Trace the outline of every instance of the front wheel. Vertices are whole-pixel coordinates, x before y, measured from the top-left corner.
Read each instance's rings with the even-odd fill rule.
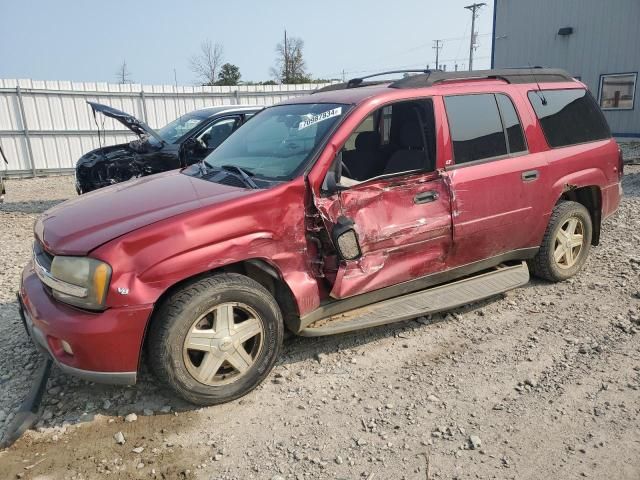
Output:
[[[584,265],[589,254],[592,236],[592,224],[591,217],[588,211],[582,204],[571,201],[560,201],[553,210],[543,241],[537,254],[529,263],[529,267],[534,275],[547,280],[556,282],[563,281],[575,275]]]
[[[150,328],[148,347],[148,361],[152,370],[160,380],[189,402],[201,405],[211,405],[227,402],[245,395],[262,382],[272,369],[280,351],[284,330],[281,312],[275,300],[264,287],[250,278],[237,274],[220,274],[201,279],[177,291],[164,301],[155,315]]]

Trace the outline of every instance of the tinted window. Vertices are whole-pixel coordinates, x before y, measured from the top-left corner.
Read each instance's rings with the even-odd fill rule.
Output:
[[[507,136],[509,144],[509,149],[510,153],[516,153],[526,151],[527,149],[521,125],[515,109],[510,98],[505,95],[497,94],[496,97],[501,113],[504,126],[507,132]]]
[[[460,164],[483,159],[500,156],[507,154],[507,148],[503,129],[496,101],[493,94],[481,94],[477,95],[466,95],[445,97],[445,104],[453,143],[455,163]]]
[[[591,95],[583,89],[572,89],[570,90],[548,90],[543,92],[531,91],[528,96],[539,119],[548,143],[552,147],[560,147],[604,139],[610,137],[609,129],[605,119]],[[546,105],[543,105],[543,98],[546,99]]]

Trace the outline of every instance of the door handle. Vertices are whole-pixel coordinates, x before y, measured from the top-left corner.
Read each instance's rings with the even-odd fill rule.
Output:
[[[418,194],[414,197],[414,203],[416,204],[420,204],[432,202],[438,199],[440,197],[439,196],[438,192],[434,191],[426,191]]]
[[[537,180],[539,177],[539,171],[537,170],[528,170],[530,171],[526,171],[521,174],[521,177],[524,182],[528,182]]]

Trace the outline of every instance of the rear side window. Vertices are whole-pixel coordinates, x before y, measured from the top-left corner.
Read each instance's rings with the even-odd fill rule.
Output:
[[[609,128],[603,115],[592,96],[584,89],[570,89],[562,90],[529,91],[528,96],[539,120],[548,143],[553,148],[567,146],[605,139],[611,136]],[[544,98],[547,105],[542,104]]]
[[[513,104],[510,98],[502,94],[496,94],[496,98],[498,103],[509,145],[509,150],[511,154],[513,154],[527,151],[527,149],[523,132],[520,121]]]
[[[501,119],[494,94],[475,94],[471,95],[448,96],[444,98],[453,144],[455,161],[456,165],[489,158],[507,155],[507,147]]]

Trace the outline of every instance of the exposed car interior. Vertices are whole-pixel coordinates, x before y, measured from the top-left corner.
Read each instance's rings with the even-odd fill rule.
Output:
[[[344,186],[352,186],[367,180],[383,175],[414,171],[418,170],[431,171],[435,169],[435,126],[432,100],[425,100],[400,102],[380,108],[367,117],[352,134],[343,147],[342,154],[343,169],[340,183]]]
[[[215,122],[209,127],[205,129],[203,133],[199,137],[201,144],[208,150],[213,150],[219,146],[233,131],[239,127],[240,123],[240,117],[232,117],[230,118],[226,118]]]

